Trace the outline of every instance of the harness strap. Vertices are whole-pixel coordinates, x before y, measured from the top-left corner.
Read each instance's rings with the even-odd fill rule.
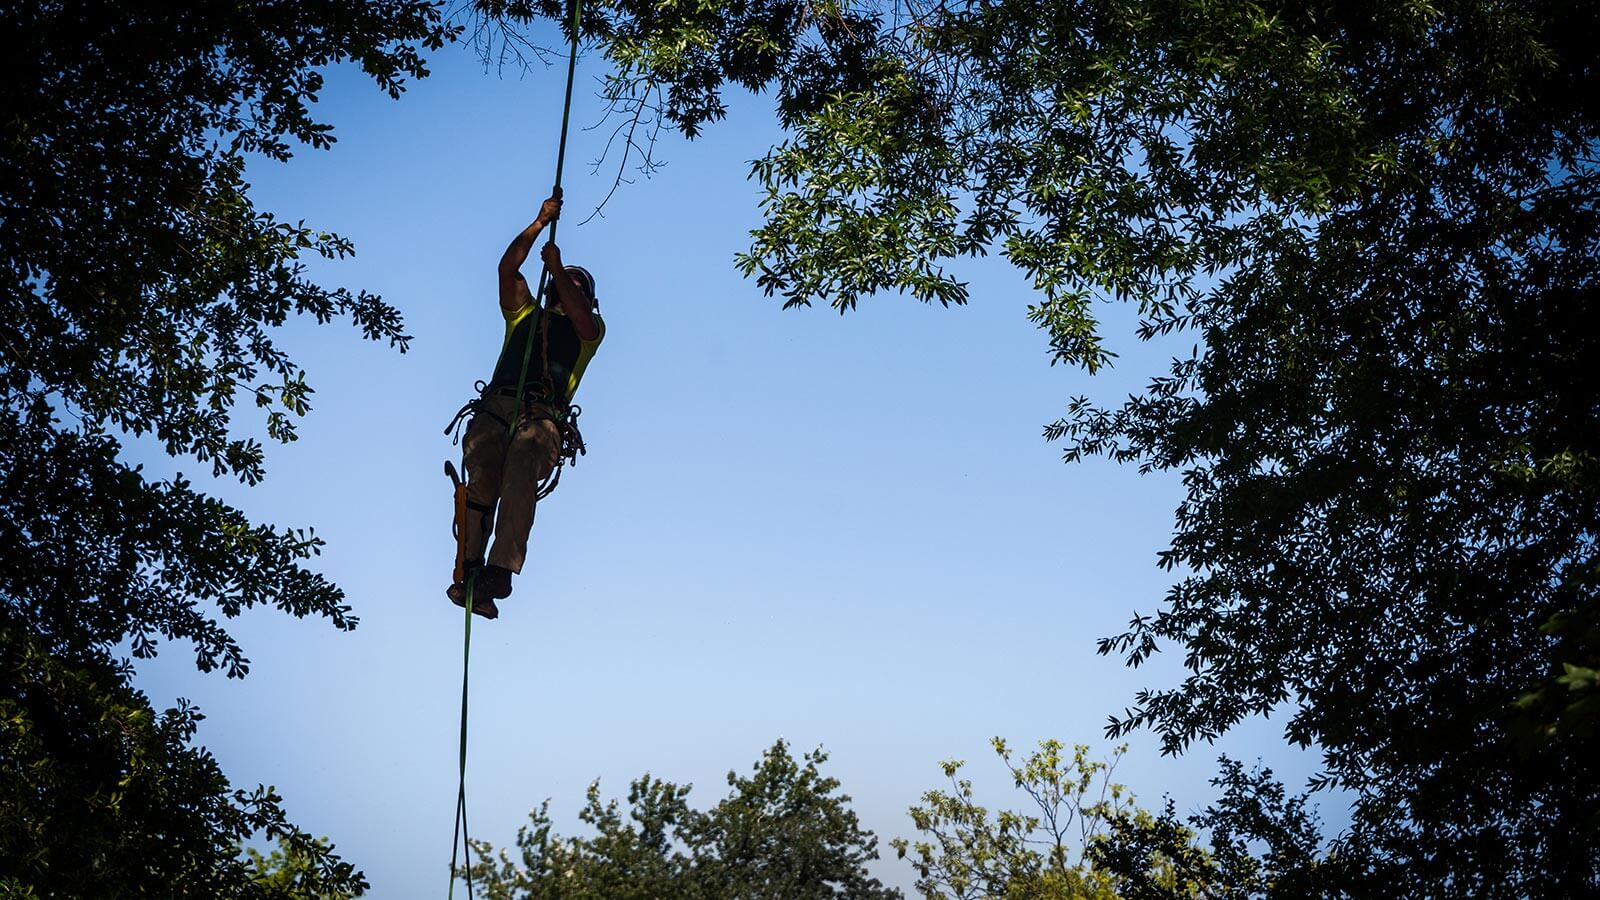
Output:
[[[443,433],[452,436],[452,447],[460,442],[460,429],[463,422],[480,413],[488,414],[510,430],[511,423],[484,407],[483,400],[490,393],[486,381],[478,380],[473,387],[479,393],[478,397],[468,401],[457,411],[444,429]]]
[[[443,433],[452,437],[452,446],[458,444],[460,439],[460,425],[470,416],[474,415],[479,411],[477,407],[478,400],[470,400],[460,408],[445,427]]]
[[[478,415],[485,415],[505,428],[509,434],[513,429],[513,423],[491,409],[486,401],[492,396],[516,397],[516,393],[512,388],[498,387],[482,389],[480,396],[466,402],[453,416],[442,433],[452,436],[452,445],[460,444],[462,423],[470,423],[470,419]],[[551,397],[534,396],[526,398],[521,418],[535,420],[548,418],[559,423],[565,420],[570,410],[578,407],[563,407]],[[537,406],[550,407],[554,412],[548,415],[529,415],[531,408]]]

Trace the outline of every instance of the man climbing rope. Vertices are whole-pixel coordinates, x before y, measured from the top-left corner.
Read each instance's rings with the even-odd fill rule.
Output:
[[[472,414],[463,443],[463,462],[467,473],[465,522],[460,523],[464,566],[446,593],[455,605],[465,605],[467,582],[474,578],[472,612],[493,620],[499,613],[494,601],[512,594],[512,574],[522,571],[537,501],[552,490],[562,464],[584,451],[576,425],[578,410],[571,402],[586,368],[606,332],[596,304],[594,278],[584,267],[563,265],[560,248],[551,240],[540,251],[549,284],[541,307],[520,270],[541,231],[559,217],[562,202],[559,188],[543,203],[535,220],[513,239],[499,263],[499,303],[505,322],[505,337],[493,374],[478,398],[464,407],[450,431],[469,410]],[[493,541],[485,559],[492,524]]]

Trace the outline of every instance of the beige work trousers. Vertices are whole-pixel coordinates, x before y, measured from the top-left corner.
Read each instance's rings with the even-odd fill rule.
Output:
[[[467,476],[468,511],[466,516],[465,557],[469,562],[482,559],[489,538],[491,519],[494,541],[486,562],[519,573],[524,565],[535,510],[537,488],[558,463],[561,446],[559,429],[552,419],[553,409],[543,405],[522,405],[508,395],[491,395],[483,399],[484,408],[494,416],[478,412],[469,423],[463,443],[463,461]],[[513,416],[517,416],[514,434],[507,449],[508,427]]]

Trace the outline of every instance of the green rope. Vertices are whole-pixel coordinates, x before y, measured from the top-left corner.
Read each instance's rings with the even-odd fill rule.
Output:
[[[456,825],[453,830],[450,881],[447,896],[452,899],[459,848],[465,856],[468,898],[473,896],[470,866],[470,847],[468,834],[465,783],[468,739],[468,707],[469,687],[471,622],[477,574],[475,570],[467,579],[464,608],[465,615],[461,709],[460,723],[458,801],[456,811]],[[455,840],[458,833],[461,838],[460,844]]]
[[[570,117],[571,101],[581,17],[582,0],[574,0],[569,61],[565,90],[564,109],[558,148],[558,157],[552,194],[557,194],[561,191],[564,160]],[[522,361],[516,395],[520,403],[528,372],[535,334],[543,332],[544,295],[547,288],[548,272],[541,264],[539,284],[534,299],[540,319],[528,333]],[[546,244],[554,243],[559,220],[550,223]],[[542,355],[545,368],[544,378],[548,382],[548,353]],[[547,389],[554,387],[547,384]]]
[[[457,826],[453,829],[450,879],[447,897],[452,899],[459,851],[465,864],[465,878],[469,900],[473,895],[465,784],[468,746],[468,712],[471,632],[475,585],[479,568],[467,578],[464,611],[463,673],[459,743],[459,773],[456,818]],[[568,133],[583,0],[573,0],[568,71],[566,79],[563,114],[553,194],[560,194]],[[541,320],[528,332],[515,397],[520,406],[530,365],[534,336],[540,330]],[[542,319],[544,293],[547,286],[548,271],[541,265],[539,286],[534,300]],[[513,415],[508,425],[505,458],[508,458],[519,415]],[[547,243],[553,243],[559,220],[550,222]],[[548,352],[544,361],[548,371]],[[458,833],[461,839],[458,845],[455,837]]]

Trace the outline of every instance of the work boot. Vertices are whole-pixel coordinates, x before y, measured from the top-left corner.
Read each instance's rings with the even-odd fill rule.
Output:
[[[504,599],[512,594],[512,572],[506,568],[491,564],[483,567],[478,571],[478,577],[475,591],[492,600],[497,599]]]
[[[498,609],[494,602],[495,596],[484,589],[484,569],[479,563],[468,564],[466,578],[471,581],[475,572],[479,573],[478,580],[473,592],[473,613],[492,620],[498,617]],[[464,607],[467,594],[467,585],[461,581],[451,585],[447,590],[447,596],[454,605]]]
[[[498,617],[498,609],[492,598],[483,595],[479,592],[475,591],[472,613],[491,620]],[[454,583],[447,590],[447,595],[454,605],[465,607],[466,587],[464,583]]]

